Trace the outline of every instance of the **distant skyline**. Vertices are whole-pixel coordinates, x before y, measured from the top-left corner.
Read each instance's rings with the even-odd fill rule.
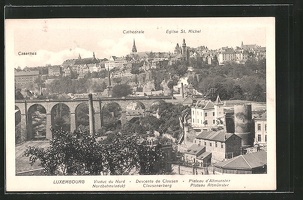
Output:
[[[272,18],[156,18],[106,19],[102,19],[31,19],[5,20],[5,30],[13,30],[14,36],[14,67],[26,67],[43,66],[47,64],[60,65],[64,60],[78,58],[79,53],[82,58],[88,57],[92,57],[94,51],[97,58],[108,58],[111,56],[125,56],[131,52],[133,41],[135,39],[138,52],[150,51],[157,52],[173,52],[176,44],[181,45],[184,38],[188,47],[206,46],[210,49],[216,49],[227,46],[232,47],[240,46],[242,41],[245,44],[255,44],[266,47],[266,27],[275,22]],[[20,52],[35,52],[37,55],[18,55]],[[140,33],[131,34],[127,31],[135,31],[144,32],[144,34]],[[188,30],[197,30],[197,33],[188,33]],[[172,30],[179,33],[167,33]],[[182,29],[187,33],[180,33]]]

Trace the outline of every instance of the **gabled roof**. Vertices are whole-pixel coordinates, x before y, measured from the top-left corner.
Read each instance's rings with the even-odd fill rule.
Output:
[[[212,131],[214,130],[208,131],[204,130],[195,138],[197,139],[201,139],[215,141],[224,142],[230,138],[230,137],[234,135],[236,136],[235,134],[231,133],[226,133],[226,131],[224,130]]]
[[[260,167],[262,167],[265,165],[267,165],[267,152],[263,151],[260,151],[256,152],[238,156],[226,161],[216,163],[214,167],[218,167],[226,169],[244,169],[242,170],[248,169],[252,169]]]
[[[205,110],[208,109],[213,109],[214,107],[214,103],[212,101],[208,101],[203,109]]]
[[[189,147],[185,153],[187,154],[196,155],[202,151],[205,151],[205,146],[200,146],[196,144],[193,144],[193,145]]]

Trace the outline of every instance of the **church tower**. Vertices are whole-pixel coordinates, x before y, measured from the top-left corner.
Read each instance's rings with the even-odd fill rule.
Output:
[[[188,59],[188,53],[185,41],[185,39],[183,39],[182,50],[182,57],[185,58],[183,59],[187,61]]]
[[[137,53],[137,49],[135,43],[135,38],[133,41],[132,53]]]
[[[186,55],[186,46],[185,39],[183,39],[182,50],[182,54],[185,55]]]
[[[174,51],[175,54],[180,54],[181,53],[181,49],[178,43],[177,44]]]
[[[81,59],[81,57],[79,53],[78,59]]]

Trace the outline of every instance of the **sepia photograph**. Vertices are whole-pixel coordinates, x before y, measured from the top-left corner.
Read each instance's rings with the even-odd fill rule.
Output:
[[[5,30],[6,130],[6,175],[8,191],[208,191],[241,190],[276,190],[276,182],[275,41],[275,19],[271,17],[262,17],[206,18],[132,18],[16,19],[5,19]],[[26,182],[22,186],[16,183]]]

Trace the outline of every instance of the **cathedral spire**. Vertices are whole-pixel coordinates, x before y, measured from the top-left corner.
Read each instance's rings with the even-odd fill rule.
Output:
[[[137,51],[137,49],[135,43],[135,38],[133,41],[132,53],[136,53]]]

